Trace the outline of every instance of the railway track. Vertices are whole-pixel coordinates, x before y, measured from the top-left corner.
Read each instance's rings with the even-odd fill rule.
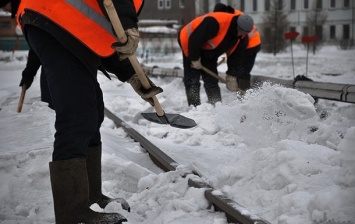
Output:
[[[257,85],[266,81],[279,84],[287,87],[294,88],[305,93],[307,93],[316,98],[331,100],[342,102],[351,103],[355,103],[355,85],[349,84],[330,83],[324,82],[316,82],[308,80],[301,79],[297,80],[288,80],[269,77],[255,75],[251,75],[251,85]],[[149,76],[175,77],[183,78],[183,70],[179,69],[174,69],[154,67],[143,67],[145,73]],[[219,73],[220,77],[225,77],[226,73]]]
[[[216,211],[224,212],[226,215],[228,223],[247,224],[270,224],[270,223],[241,205],[220,193],[220,191],[216,192],[214,188],[202,180],[201,176],[196,172],[191,172],[192,175],[188,175],[189,177],[188,183],[190,187],[201,188],[205,188],[205,197],[214,207]],[[114,114],[109,110],[105,107],[105,113],[106,117],[110,119],[115,123],[117,127],[123,128],[126,133],[133,139],[141,145],[148,153],[154,164],[166,172],[172,171],[176,170],[176,169],[179,164],[143,136]]]

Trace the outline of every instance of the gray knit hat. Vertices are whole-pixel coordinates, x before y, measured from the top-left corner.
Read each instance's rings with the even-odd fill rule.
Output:
[[[253,28],[254,22],[251,16],[244,14],[243,14],[239,16],[237,22],[238,27],[242,30],[246,32],[250,32]]]

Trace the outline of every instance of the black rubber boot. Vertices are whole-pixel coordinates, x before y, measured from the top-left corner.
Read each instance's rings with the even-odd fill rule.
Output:
[[[121,204],[122,208],[130,212],[130,207],[127,201],[121,198],[115,198],[117,199],[110,198],[102,194],[102,173],[101,166],[102,150],[102,146],[88,147],[88,155],[86,164],[87,168],[88,177],[89,185],[89,205],[96,203],[102,208],[105,208],[110,202],[115,201]]]
[[[250,79],[237,79],[238,84],[238,88],[245,93],[249,88],[250,90],[251,83]]]
[[[189,106],[192,105],[195,107],[201,104],[200,97],[200,88],[198,87],[189,87],[191,88],[186,88],[187,101]]]
[[[221,92],[219,87],[217,87],[213,88],[205,89],[207,96],[208,100],[208,104],[209,103],[213,105],[215,105],[215,103],[220,102],[222,101],[221,96]]]
[[[86,162],[86,158],[73,158],[73,159],[50,162],[49,164],[50,170],[50,176],[54,205],[55,220],[56,224],[76,224],[80,223],[91,224],[120,224],[127,221],[125,217],[118,213],[99,213],[90,209],[88,204],[89,200],[89,187],[87,173]]]

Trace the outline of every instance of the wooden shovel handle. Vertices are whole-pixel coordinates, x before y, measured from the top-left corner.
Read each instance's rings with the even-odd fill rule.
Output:
[[[118,38],[121,43],[125,43],[127,40],[127,38],[116,10],[112,2],[112,0],[104,0],[104,5],[113,27]],[[132,55],[128,57],[130,61],[143,86],[146,89],[152,88],[138,60],[135,55]],[[153,95],[154,107],[158,116],[164,116],[164,111],[155,95],[154,97]]]
[[[220,82],[225,83],[226,83],[226,80],[220,76],[216,74],[207,68],[203,66],[202,65],[202,70],[206,72],[207,73],[220,81]]]
[[[226,57],[222,57],[222,59],[218,62],[217,63],[217,67],[224,63],[226,59]]]
[[[22,110],[22,108],[25,96],[26,90],[26,86],[24,85],[26,84],[22,85],[22,89],[21,94],[18,105],[17,110],[17,111],[19,114]]]

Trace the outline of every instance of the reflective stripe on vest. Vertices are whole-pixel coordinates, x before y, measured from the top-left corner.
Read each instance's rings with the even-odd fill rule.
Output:
[[[260,33],[258,31],[256,26],[254,25],[253,29],[248,34],[249,40],[248,44],[246,48],[251,48],[261,44],[261,42]]]
[[[232,19],[236,16],[233,14],[229,14],[221,12],[213,12],[196,18],[184,27],[182,29],[179,36],[182,49],[184,53],[184,55],[188,57],[189,53],[188,51],[189,39],[194,30],[195,30],[206,17],[212,17],[216,19],[218,21],[219,25],[219,30],[217,36],[216,36],[209,40],[205,42],[202,48],[202,49],[207,50],[212,50],[216,48],[223,40],[225,37],[230,26]]]
[[[252,30],[248,33],[248,37],[251,38],[257,31],[257,29],[255,25],[254,25]]]
[[[106,57],[111,55],[116,52],[111,47],[112,43],[117,42],[117,40],[112,30],[110,21],[106,19],[99,6],[96,0],[45,0],[41,1],[37,0],[22,0],[17,13],[18,18],[25,13],[25,9],[34,11],[46,17],[70,33],[99,56]],[[136,0],[135,3],[142,3],[142,0]]]
[[[99,26],[103,27],[106,31],[112,35],[114,35],[113,31],[112,30],[110,22],[104,17],[102,13],[100,8],[95,8],[98,7],[98,4],[91,4],[94,2],[85,0],[81,1],[75,0],[65,0],[65,2],[66,2],[75,8],[80,12],[93,21],[95,21]]]

